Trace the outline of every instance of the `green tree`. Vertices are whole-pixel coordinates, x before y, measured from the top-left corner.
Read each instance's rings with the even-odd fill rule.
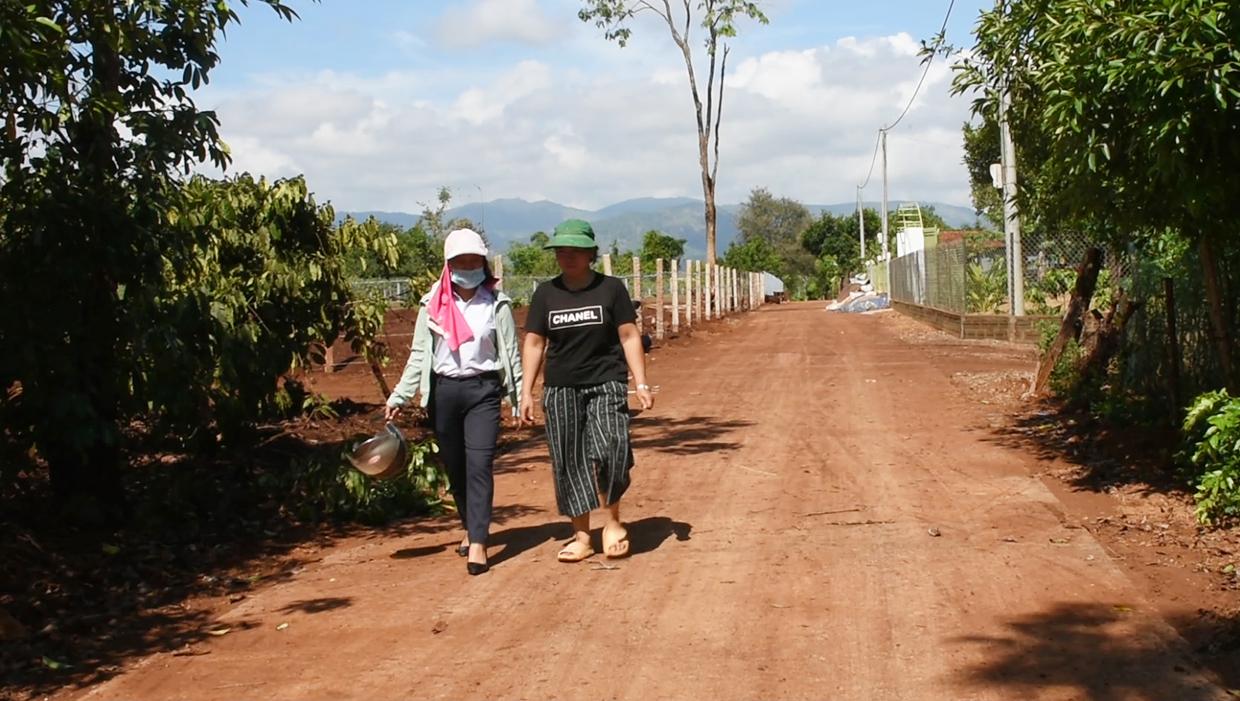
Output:
[[[1008,115],[1019,154],[1033,164],[1023,190],[1022,209],[1045,217],[1087,223],[1114,247],[1146,244],[1152,232],[1175,231],[1198,247],[1216,349],[1226,382],[1234,389],[1239,382],[1232,359],[1233,347],[1226,296],[1220,283],[1218,247],[1225,246],[1240,216],[1240,186],[1233,172],[1240,150],[1236,124],[1240,124],[1240,4],[1226,0],[1009,0],[979,17],[976,48],[958,66],[957,91],[979,90],[975,112],[996,113],[999,93],[1006,88],[1013,98]]]
[[[844,275],[844,270],[833,256],[825,255],[816,259],[816,275],[807,283],[807,296],[812,299],[830,298],[836,296],[841,286]]]
[[[723,261],[724,265],[735,269],[749,271],[777,271],[781,269],[781,262],[778,256],[767,240],[758,236],[744,241],[736,240],[732,241],[725,253]]]
[[[650,230],[643,235],[642,244],[639,254],[642,260],[643,268],[654,271],[656,259],[664,259],[665,269],[674,260],[678,260],[683,257],[686,240],[671,237],[654,230]]]
[[[514,242],[510,245],[507,255],[512,267],[512,275],[539,277],[553,277],[559,274],[559,270],[554,251],[545,248],[550,238],[545,232],[539,231],[531,235],[528,243]]]
[[[606,40],[616,40],[623,48],[631,36],[630,21],[639,13],[648,12],[658,16],[666,24],[673,42],[682,54],[688,75],[688,83],[694,106],[699,150],[699,163],[703,188],[707,262],[714,263],[716,259],[716,230],[717,214],[715,196],[719,156],[719,141],[727,58],[729,51],[727,40],[737,35],[737,20],[744,17],[766,24],[768,20],[760,8],[760,3],[746,0],[699,0],[695,10],[687,0],[676,11],[668,0],[658,3],[647,0],[583,0],[583,7],[577,14],[582,21],[591,22],[603,30]],[[700,75],[694,66],[690,31],[696,23],[705,33],[704,45],[708,62],[704,107],[699,89]]]
[[[983,114],[980,123],[974,125],[966,121],[962,128],[964,157],[963,161],[969,175],[972,204],[976,213],[985,216],[989,221],[991,226],[1000,226],[1004,220],[1002,191],[994,186],[993,179],[990,172],[990,166],[1000,162],[1000,138],[998,122],[990,115]],[[1018,170],[1022,170],[1018,162]]]
[[[777,269],[771,271],[783,280],[791,296],[801,299],[806,295],[808,281],[815,275],[815,257],[806,251],[801,244],[802,235],[812,222],[812,217],[808,209],[802,204],[789,198],[777,198],[764,188],[755,188],[746,202],[742,204],[737,219],[740,241],[743,246],[753,239],[763,239],[773,253],[778,263]]]
[[[441,186],[438,191],[435,204],[421,203],[423,209],[417,224],[425,233],[442,244],[443,241],[451,231],[462,228],[471,229],[480,234],[486,242],[485,230],[480,225],[465,217],[450,218],[446,215],[453,197],[450,187]]]
[[[861,256],[858,226],[855,214],[837,216],[825,211],[802,232],[801,245],[816,260],[813,285],[809,296],[834,296],[843,280],[848,274],[862,271],[864,263]],[[881,217],[875,210],[866,208],[863,212],[866,233],[867,259],[876,258],[880,251]]]
[[[933,205],[928,205],[921,208],[922,223],[925,228],[935,228],[941,230],[948,230],[953,228],[938,214]]]
[[[421,225],[417,225],[396,233],[397,262],[391,273],[414,280],[423,280],[428,276],[437,277],[444,265],[442,241],[434,239]]]
[[[860,271],[862,265],[858,225],[855,214],[835,216],[828,212],[824,212],[803,231],[801,241],[802,247],[817,259],[827,254],[837,261],[842,271],[846,273]],[[866,258],[876,258],[881,250],[879,239],[881,235],[881,215],[873,209],[863,209],[866,240]]]
[[[302,177],[270,183],[246,176],[220,181],[197,177],[188,182],[169,217],[172,239],[186,244],[169,262],[160,281],[132,293],[149,298],[140,310],[147,314],[145,332],[127,341],[128,361],[118,368],[128,374],[129,392],[122,405],[125,413],[163,420],[173,435],[191,436],[211,425],[227,440],[237,437],[254,419],[288,411],[290,399],[277,382],[296,363],[308,361],[314,346],[344,334],[358,353],[374,358],[383,351],[371,343],[381,328],[385,306],[381,299],[351,297],[347,264],[349,252],[365,251],[388,267],[396,263],[396,233],[372,220],[360,224],[350,221],[334,227],[331,207],[316,205]]]
[[[0,369],[0,385],[20,426],[13,431],[36,446],[51,468],[52,486],[65,499],[76,497],[116,514],[123,500],[119,480],[121,429],[141,378],[144,347],[162,337],[151,331],[151,321],[167,314],[169,273],[199,268],[196,214],[178,209],[184,202],[179,176],[205,160],[223,167],[229,160],[214,113],[198,110],[190,95],[220,61],[214,47],[219,33],[239,19],[228,3],[215,0],[170,0],[120,3],[46,0],[0,5],[0,111],[7,121],[0,139],[0,294],[26,303],[0,307],[0,342],[11,356]],[[287,229],[314,228],[309,211],[291,206]],[[288,20],[296,15],[278,0],[260,0]],[[181,308],[189,319],[214,312],[215,306]],[[172,352],[159,353],[156,362],[172,361]],[[286,188],[279,197],[294,197]]]

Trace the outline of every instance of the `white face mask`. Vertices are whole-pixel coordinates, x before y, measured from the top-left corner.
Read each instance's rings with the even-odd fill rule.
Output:
[[[466,289],[474,289],[483,283],[486,278],[486,271],[484,266],[473,270],[450,270],[451,281],[455,284]]]

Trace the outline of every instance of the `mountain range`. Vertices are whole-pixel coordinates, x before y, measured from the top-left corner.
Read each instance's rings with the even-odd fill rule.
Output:
[[[602,249],[606,250],[614,240],[622,250],[638,249],[644,232],[656,230],[675,238],[686,240],[686,257],[703,258],[705,251],[705,229],[702,201],[691,198],[638,198],[615,203],[597,210],[585,210],[547,201],[530,202],[520,199],[502,199],[464,204],[445,211],[446,219],[467,218],[483,229],[492,248],[505,252],[514,241],[525,242],[536,231],[551,232],[555,225],[567,218],[580,218],[591,222]],[[717,251],[721,255],[737,234],[736,220],[741,204],[718,205],[717,234]],[[972,227],[979,219],[972,208],[937,202],[919,202],[923,208],[931,207],[952,227]],[[405,227],[414,226],[422,215],[402,212],[368,211],[339,212],[339,217],[350,216],[360,220],[372,216],[379,220]],[[826,211],[836,216],[854,213],[856,205],[851,203],[806,205],[814,217]],[[893,212],[902,200],[890,200],[888,210]],[[865,207],[878,209],[881,205],[877,202],[866,202]]]

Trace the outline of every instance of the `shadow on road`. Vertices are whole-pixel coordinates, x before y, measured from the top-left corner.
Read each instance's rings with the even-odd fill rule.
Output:
[[[433,519],[420,519],[403,525],[399,529],[389,529],[389,535],[407,535],[417,533],[448,533],[452,539],[441,543],[396,550],[390,557],[394,559],[413,559],[443,552],[457,546],[464,531],[455,512]],[[493,507],[492,523],[496,525],[515,519],[544,512],[541,508],[525,504],[504,504]],[[495,533],[490,544],[497,544]]]
[[[326,597],[322,598],[295,601],[279,609],[282,613],[291,613],[298,612],[310,614],[314,614],[326,612],[348,607],[353,605],[353,597]]]
[[[490,545],[503,548],[490,557],[490,564],[495,565],[516,557],[523,553],[549,541],[566,540],[572,536],[573,532],[568,520],[530,526],[511,528],[496,532],[491,535]]]
[[[958,673],[969,686],[1004,691],[1000,694],[1008,698],[1035,698],[1050,690],[1074,689],[1081,698],[1093,701],[1118,701],[1122,699],[1212,699],[1218,696],[1197,686],[1185,673],[1200,666],[1198,662],[1166,649],[1167,628],[1146,623],[1131,624],[1123,619],[1134,614],[1126,605],[1062,603],[1045,612],[1012,618],[1006,623],[1007,633],[993,636],[968,636],[954,641],[983,647],[988,661]],[[1236,685],[1240,670],[1233,670],[1223,682],[1229,686]]]
[[[390,556],[393,559],[413,559],[443,552],[451,547],[455,543],[444,543],[434,545],[409,548],[403,548],[396,551]]]
[[[737,440],[722,440],[730,435],[753,425],[753,422],[704,416],[695,416],[683,418],[667,418],[642,415],[632,419],[633,450],[652,450],[679,455],[691,455],[738,449],[741,443]]]
[[[1048,401],[1030,411],[1012,417],[1005,425],[995,427],[988,441],[1005,447],[1031,451],[1041,460],[1049,462],[1061,460],[1078,467],[1076,474],[1064,481],[1076,490],[1100,492],[1117,485],[1132,485],[1142,494],[1185,494],[1185,484],[1173,468],[1173,454],[1181,446],[1177,435],[1172,428],[1147,425],[1118,425],[1101,421],[1085,412],[1074,411]]]
[[[654,551],[659,547],[670,537],[675,536],[677,541],[689,541],[692,525],[684,522],[676,521],[668,517],[660,516],[641,519],[628,524],[631,554],[636,555]]]

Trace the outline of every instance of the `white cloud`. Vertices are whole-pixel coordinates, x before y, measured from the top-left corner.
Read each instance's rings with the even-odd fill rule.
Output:
[[[584,61],[560,64],[526,60],[497,69],[405,70],[369,76],[332,72],[286,77],[266,76],[253,91],[218,96],[216,106],[239,168],[278,176],[303,171],[320,199],[333,201],[338,208],[417,211],[443,184],[456,188],[459,201],[508,197],[545,198],[573,206],[594,207],[637,196],[701,196],[696,133],[683,65],[675,51],[629,57],[622,50],[602,71]],[[755,186],[809,203],[850,202],[871,161],[877,128],[894,120],[906,104],[922,70],[915,43],[907,34],[865,39],[843,39],[829,46],[729,58],[718,191],[719,203],[741,202]],[[968,180],[961,162],[960,125],[968,116],[968,100],[949,97],[950,67],[941,62],[931,69],[920,95],[899,127],[889,137],[891,196],[968,204]],[[865,196],[877,200],[881,192],[877,172]]]
[[[460,118],[476,126],[495,120],[501,117],[508,106],[528,96],[547,89],[551,86],[551,72],[547,66],[536,61],[522,61],[517,66],[494,80],[488,89],[470,88],[461,93],[453,105],[452,112]]]
[[[559,33],[556,21],[541,8],[537,0],[474,0],[464,7],[449,9],[440,18],[436,33],[438,40],[446,46],[457,48],[472,48],[496,41],[512,41],[535,45],[545,44],[554,40]]]

